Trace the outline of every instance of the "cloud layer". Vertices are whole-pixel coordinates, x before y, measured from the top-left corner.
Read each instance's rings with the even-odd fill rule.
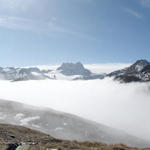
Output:
[[[142,83],[120,84],[115,82],[111,79],[103,79],[105,80],[81,81],[55,81],[51,80],[39,81],[14,82],[12,83],[4,81],[0,81],[0,98],[4,99],[13,100],[20,102],[37,106],[42,106],[78,115],[88,119],[120,129],[121,129],[129,133],[146,139],[150,139],[150,122],[149,118],[150,110],[149,108],[150,104],[150,83]]]

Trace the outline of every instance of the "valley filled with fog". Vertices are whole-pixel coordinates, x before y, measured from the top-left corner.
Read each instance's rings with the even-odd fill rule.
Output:
[[[81,81],[53,80],[24,81],[18,82],[0,81],[0,98],[2,99],[11,100],[23,103],[41,107],[48,107],[57,110],[74,114],[115,128],[123,130],[133,135],[149,140],[150,138],[150,122],[149,118],[150,110],[149,108],[150,104],[150,83],[137,83],[121,84],[117,81],[113,81],[112,78],[106,78],[102,80],[98,79],[97,80]],[[91,66],[90,65],[91,69],[96,69],[98,73],[98,66]],[[110,68],[105,66],[105,70]],[[99,68],[102,72],[104,71]]]

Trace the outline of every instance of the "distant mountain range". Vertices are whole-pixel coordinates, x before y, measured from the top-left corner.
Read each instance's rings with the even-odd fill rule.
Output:
[[[92,141],[103,142],[107,144],[117,144],[122,143],[126,144],[130,146],[141,147],[150,147],[150,142],[141,139],[130,135],[122,131],[117,130],[101,124],[84,119],[77,116],[66,113],[60,112],[47,108],[42,108],[30,106],[23,104],[15,102],[3,100],[0,100],[0,123],[3,123],[19,125],[27,127],[41,131],[51,135],[52,136],[56,138],[63,139],[71,140],[86,141]]]
[[[131,82],[146,82],[150,81],[150,62],[149,62],[146,60],[138,60],[132,65],[126,68],[112,72],[108,74],[105,73],[101,74],[97,74],[93,73],[89,70],[85,68],[84,67],[80,62],[74,63],[64,63],[59,67],[55,69],[41,69],[37,67],[32,67],[18,68],[12,67],[0,68],[0,80],[18,81],[35,80],[42,80],[46,79],[57,80],[88,80],[99,79],[103,79],[106,77],[113,77],[115,81],[116,80],[126,83]]]
[[[18,81],[33,80],[38,80],[49,79],[51,78],[45,75],[50,72],[52,71],[50,70],[46,70],[48,71],[42,70],[42,71],[38,68],[37,67],[25,68],[18,68],[10,67],[2,68],[1,66],[0,71],[0,79],[3,80]]]
[[[57,80],[61,79],[66,80],[85,80],[98,79],[102,79],[104,76],[104,74],[95,74],[93,73],[89,70],[85,68],[84,67],[80,62],[76,63],[63,63],[61,66],[54,70],[53,70],[46,69],[48,70],[41,69],[37,68],[39,67],[34,67],[18,68],[12,67],[0,68],[0,78],[1,80],[18,81],[35,80],[39,80],[50,79]]]

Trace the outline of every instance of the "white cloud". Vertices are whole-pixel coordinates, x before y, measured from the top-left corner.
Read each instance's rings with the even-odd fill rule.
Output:
[[[101,41],[96,39],[96,38],[86,34],[77,32],[75,31],[69,30],[64,27],[60,25],[59,24],[56,20],[58,20],[54,17],[52,17],[51,20],[47,21],[34,20],[32,19],[20,17],[12,16],[1,15],[0,18],[0,27],[11,29],[19,30],[23,30],[32,31],[37,33],[41,33],[50,35],[51,33],[55,33],[55,32],[67,34],[78,37],[82,39],[92,40],[93,41],[99,42]]]
[[[54,1],[52,1],[52,0],[48,2],[48,7],[47,7],[45,2],[42,2],[38,0],[0,0],[0,27],[7,28],[7,29],[20,30],[32,31],[32,32],[45,34],[49,35],[53,35],[53,33],[68,34],[66,35],[74,36],[79,38],[88,40],[93,41],[99,42],[99,40],[98,40],[94,37],[85,33],[78,32],[73,29],[68,29],[65,24],[64,26],[60,21],[59,23],[59,18],[55,17],[51,11],[50,11],[52,6],[55,5]],[[46,17],[45,15],[45,9],[49,9],[47,11],[48,13]],[[83,2],[85,1],[83,0],[82,0]],[[36,16],[38,16],[39,14],[39,17]]]
[[[0,16],[0,26],[5,28],[14,29],[30,30],[34,31],[43,32],[53,31],[64,32],[66,31],[62,28],[58,26],[54,23],[53,18],[50,20],[46,22],[38,20],[35,20],[27,18],[20,17],[10,16]]]
[[[123,11],[139,19],[143,18],[142,17],[142,15],[138,12],[132,9],[128,8],[124,8],[123,10],[125,10]]]
[[[42,2],[38,0],[0,0],[0,27],[11,29],[20,30],[32,31],[38,33],[46,34],[50,35],[53,33],[68,34],[68,35],[77,37],[83,39],[91,40],[94,41],[99,42],[99,40],[98,40],[94,37],[85,33],[78,32],[73,29],[69,29],[65,26],[67,25],[62,25],[62,24],[56,16],[52,15],[53,13],[50,11],[52,6],[55,5],[54,1],[49,1],[48,3],[48,7],[47,7],[45,2]],[[47,10],[48,13],[46,17],[44,13],[45,11],[45,9],[47,9]],[[37,14],[38,12],[38,16]]]
[[[14,29],[22,29],[27,30],[32,29],[31,23],[32,25],[33,21],[28,19],[12,16],[0,16],[0,26],[5,28]]]

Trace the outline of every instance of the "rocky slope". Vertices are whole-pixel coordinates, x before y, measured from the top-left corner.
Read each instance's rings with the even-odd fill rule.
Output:
[[[72,141],[62,140],[56,139],[48,135],[38,131],[23,127],[19,126],[12,125],[8,124],[0,124],[0,149],[3,150],[27,150],[44,150],[48,149],[53,150],[51,149],[62,150],[106,150],[140,150],[139,148],[135,148],[129,147],[123,144],[113,145],[107,145],[102,143],[82,142]],[[149,150],[148,147],[147,150]]]
[[[115,80],[118,80],[125,83],[134,82],[146,82],[150,81],[150,62],[149,62],[146,60],[139,60],[137,61],[132,65],[128,67],[121,70],[118,70],[111,73],[106,76],[110,77],[114,77]]]
[[[71,140],[86,141],[94,141],[108,143],[106,144],[122,143],[126,144],[130,146],[143,147],[148,147],[150,146],[150,142],[135,137],[127,134],[121,131],[108,127],[104,125],[100,124],[69,114],[56,111],[46,108],[40,108],[26,105],[10,101],[0,100],[0,123],[4,123],[20,125],[41,131],[47,133],[56,138],[63,139]]]

